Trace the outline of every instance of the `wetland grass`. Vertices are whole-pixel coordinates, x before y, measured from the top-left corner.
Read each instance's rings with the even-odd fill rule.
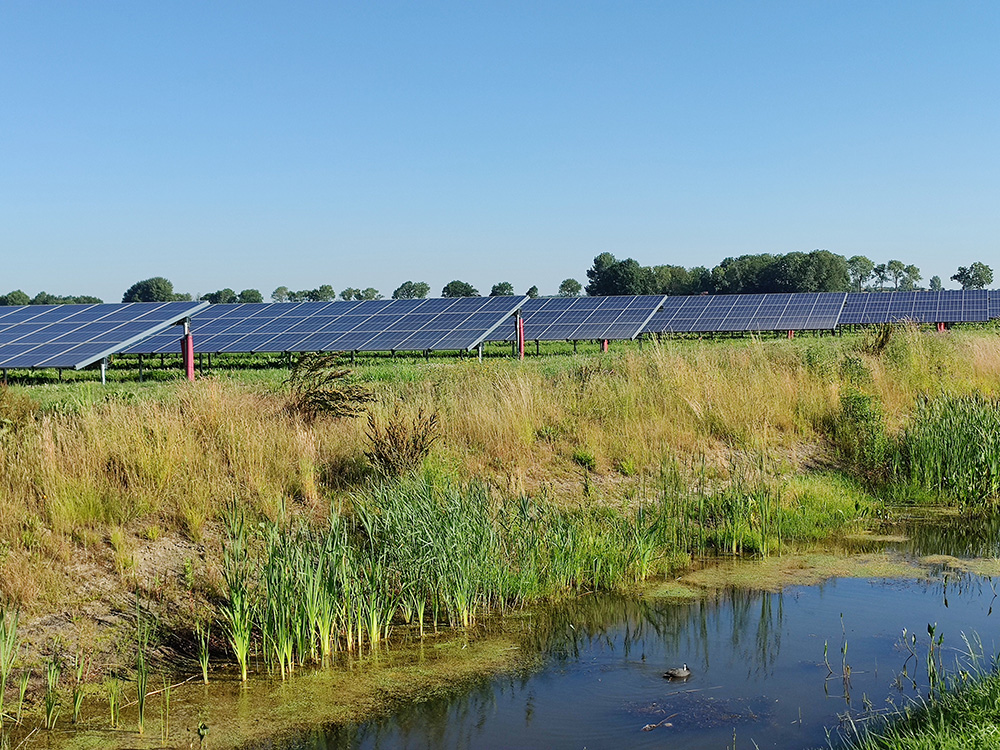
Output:
[[[947,396],[919,400],[909,426],[901,433],[895,468],[903,480],[932,491],[947,494],[964,503],[978,505],[989,499],[1000,496],[1000,401],[980,396]]]
[[[430,627],[471,628],[485,615],[582,592],[622,591],[669,571],[688,556],[713,549],[728,554],[768,554],[780,544],[782,494],[762,479],[749,474],[714,492],[685,493],[671,477],[653,498],[618,505],[559,507],[540,498],[509,498],[481,483],[464,484],[419,476],[374,485],[355,496],[348,512],[331,512],[326,530],[298,521],[251,525],[239,514],[231,516],[225,553],[228,600],[222,608],[232,647],[244,676],[251,652],[259,655],[268,669],[283,679],[303,665],[328,665],[337,651],[360,652],[380,649],[396,627],[408,627],[420,638]]]
[[[20,646],[17,633],[20,613],[16,610],[9,612],[4,608],[0,607],[0,731],[3,727],[4,707],[4,697],[6,689]],[[20,706],[17,714],[20,716]]]
[[[53,658],[48,662],[45,673],[46,681],[46,688],[43,700],[44,712],[44,725],[47,730],[54,730],[60,711],[59,681],[61,676],[62,667],[57,659]]]
[[[200,617],[195,626],[195,632],[198,648],[198,661],[201,669],[203,684],[207,685],[209,682],[209,647],[211,635],[211,618],[200,619]]]

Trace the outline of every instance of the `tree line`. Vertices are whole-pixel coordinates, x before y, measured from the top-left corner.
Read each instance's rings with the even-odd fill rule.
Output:
[[[588,283],[583,290],[590,296],[637,294],[659,294],[674,295],[868,291],[872,292],[921,290],[921,273],[918,267],[895,259],[879,264],[860,254],[849,258],[824,250],[815,250],[809,253],[795,252],[782,255],[758,254],[727,258],[711,269],[703,266],[688,268],[673,265],[643,266],[633,259],[618,260],[611,252],[598,255],[587,273]],[[959,283],[963,289],[983,289],[993,282],[993,272],[985,263],[975,262],[969,267],[960,267],[951,279]],[[943,289],[940,277],[932,276],[927,288],[934,292]]]
[[[824,249],[807,253],[751,254],[726,258],[714,267],[669,265],[643,266],[631,258],[619,260],[610,252],[600,253],[586,272],[586,286],[570,277],[559,284],[558,297],[652,294],[659,295],[739,294],[795,292],[898,291],[922,290],[920,268],[894,259],[879,264],[860,254],[847,258]],[[376,300],[384,297],[377,289],[348,287],[337,293],[332,285],[324,284],[314,289],[293,291],[286,286],[279,286],[269,295],[272,302],[326,302],[338,300]],[[123,295],[122,302],[191,301],[193,295],[175,292],[172,282],[162,276],[135,282]],[[57,296],[42,291],[32,298],[19,289],[0,296],[0,305],[29,305],[87,303],[101,303],[102,299],[92,296]],[[993,270],[978,260],[967,267],[962,266],[949,278],[965,289],[984,289],[993,283]],[[259,289],[235,290],[225,287],[197,298],[212,303],[259,303],[265,300]],[[425,299],[432,289],[426,282],[407,280],[393,291],[391,299]],[[482,296],[469,282],[454,280],[442,287],[441,296],[448,298]],[[516,294],[513,284],[502,280],[492,286],[489,296],[512,296]],[[942,289],[941,277],[931,276],[926,288],[934,292]],[[533,285],[523,293],[530,297],[539,297],[538,287]]]

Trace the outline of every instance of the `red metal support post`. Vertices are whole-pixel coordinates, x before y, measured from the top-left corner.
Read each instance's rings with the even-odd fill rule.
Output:
[[[517,320],[517,334],[518,356],[520,360],[524,359],[525,342],[524,325],[524,321],[519,313]]]
[[[602,353],[607,353],[609,349],[609,342],[606,338],[605,340],[602,340],[601,349]]]
[[[195,378],[194,351],[193,346],[193,336],[190,330],[190,320],[184,320],[184,334],[181,340],[181,349],[185,373],[188,380],[193,382]]]

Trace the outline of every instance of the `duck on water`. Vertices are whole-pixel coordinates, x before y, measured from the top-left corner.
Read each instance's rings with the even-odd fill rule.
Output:
[[[680,667],[669,668],[663,675],[664,678],[670,680],[677,680],[686,679],[691,676],[691,672],[686,663],[685,663]]]

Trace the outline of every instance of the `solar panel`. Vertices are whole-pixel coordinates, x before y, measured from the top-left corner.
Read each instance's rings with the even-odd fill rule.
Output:
[[[570,297],[537,298],[528,300],[521,309],[524,325],[526,340],[545,341],[586,340],[623,340],[635,338],[667,298],[657,295],[637,295],[631,296]],[[499,341],[514,341],[515,335],[512,330],[491,335],[490,340]]]
[[[206,302],[164,302],[115,304],[23,306],[0,308],[0,367],[9,369],[28,368],[82,368],[121,350],[134,342],[163,330],[208,306]],[[179,336],[175,334],[170,335],[176,343]]]
[[[986,290],[948,290],[936,292],[893,292],[849,293],[838,325],[860,325],[912,321],[920,323],[940,323],[981,322],[989,319],[991,315],[991,295]]]
[[[667,298],[663,308],[648,322],[644,330],[652,333],[673,332],[731,332],[785,330],[831,330],[835,328],[846,297],[846,293],[784,293],[779,294],[721,295],[706,295]]]
[[[988,290],[988,316],[990,320],[1000,318],[1000,291],[996,290]]]
[[[473,349],[519,308],[528,297],[445,298],[307,303],[268,303],[213,305],[192,320],[195,351],[214,353],[373,351],[416,351]],[[155,354],[178,352],[177,340],[166,336],[157,336],[129,348],[126,353]]]

